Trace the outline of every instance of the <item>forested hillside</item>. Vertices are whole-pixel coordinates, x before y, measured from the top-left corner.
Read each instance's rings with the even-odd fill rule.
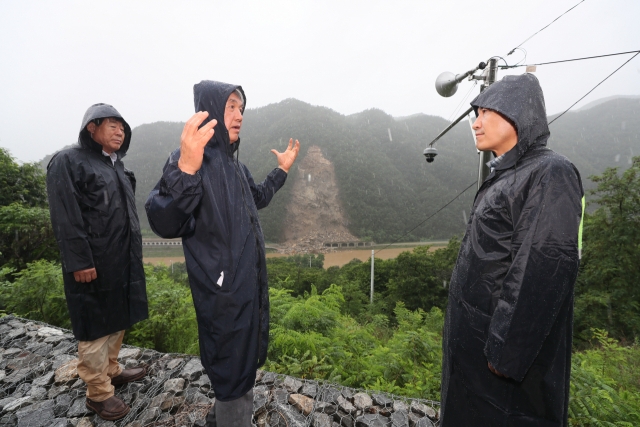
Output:
[[[448,238],[463,231],[474,193],[473,188],[424,225],[405,235],[410,230],[476,180],[477,158],[468,122],[463,121],[437,143],[439,153],[434,163],[427,164],[422,155],[423,148],[448,124],[444,119],[436,116],[418,115],[397,119],[375,108],[347,117],[325,107],[312,106],[293,98],[278,103],[246,111],[241,135],[240,160],[248,166],[258,182],[277,164],[269,149],[284,150],[290,137],[301,140],[300,160],[312,144],[320,147],[323,155],[334,165],[339,192],[350,232],[361,239],[388,242],[402,237],[404,241]],[[611,100],[582,111],[570,112],[551,125],[550,147],[570,158],[581,172],[587,189],[591,187],[588,177],[612,166],[628,167],[632,156],[640,153],[640,100],[619,98]],[[136,127],[133,132],[132,145],[124,164],[136,173],[138,182],[137,199],[142,226],[149,228],[142,208],[147,196],[161,175],[161,170],[170,152],[178,146],[183,123],[157,122]],[[285,185],[268,208],[261,212],[261,221],[268,241],[281,241],[287,203],[291,200],[292,185]],[[295,164],[289,174],[297,174]]]

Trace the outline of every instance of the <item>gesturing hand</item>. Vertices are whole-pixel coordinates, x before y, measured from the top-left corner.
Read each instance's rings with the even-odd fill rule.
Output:
[[[97,277],[97,273],[95,268],[91,268],[89,269],[81,270],[73,272],[74,278],[77,282],[86,283],[91,282],[91,281],[96,279]]]
[[[201,128],[197,129],[208,116],[208,112],[201,111],[195,114],[186,122],[181,136],[180,157],[178,164],[179,169],[185,173],[193,175],[201,168],[203,160],[204,148],[214,134],[214,128],[218,121],[213,119]]]
[[[278,163],[278,167],[288,173],[290,168],[294,162],[298,154],[300,149],[300,145],[298,140],[295,141],[295,145],[293,145],[293,140],[291,137],[288,147],[285,152],[281,153],[274,149],[270,150],[277,158]]]

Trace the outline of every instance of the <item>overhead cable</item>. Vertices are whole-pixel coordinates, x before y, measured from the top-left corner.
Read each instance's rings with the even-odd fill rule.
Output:
[[[477,181],[474,181],[466,188],[459,193],[452,199],[447,203],[431,215],[410,230],[403,235],[397,239],[381,249],[374,251],[374,255],[381,251],[385,250],[392,245],[396,243],[406,236],[425,223],[456,200],[459,197],[472,187],[477,185]]]
[[[568,108],[559,115],[552,120],[549,124],[550,125],[559,118],[567,112],[574,106],[583,99],[587,96],[600,85],[624,66],[633,59],[640,54],[640,51],[636,51],[638,52],[630,58],[610,74],[604,79],[601,81],[588,92],[574,103]]]
[[[563,16],[575,8],[583,2],[586,0],[581,0],[581,1],[562,14],[556,18],[550,23],[535,33],[517,46],[510,51],[507,55],[508,56],[512,54],[517,49],[521,47],[521,46],[532,38],[539,33],[551,25]]]
[[[554,61],[546,62],[542,63],[528,64],[512,65],[498,66],[498,68],[503,69],[508,69],[520,67],[537,66],[554,64],[592,59],[614,56],[635,53],[639,53],[640,50],[629,51],[601,55],[585,57],[570,59]]]

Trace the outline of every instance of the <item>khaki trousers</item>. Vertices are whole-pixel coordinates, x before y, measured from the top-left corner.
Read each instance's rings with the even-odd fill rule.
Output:
[[[78,344],[78,360],[77,371],[80,378],[87,384],[87,397],[93,401],[97,402],[101,402],[113,396],[115,387],[111,385],[111,378],[119,375],[123,371],[117,360],[125,332],[124,330],[106,336],[93,341],[80,341]]]

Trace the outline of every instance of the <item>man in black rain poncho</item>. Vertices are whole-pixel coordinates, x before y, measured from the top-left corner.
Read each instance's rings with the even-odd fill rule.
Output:
[[[492,85],[471,102],[478,117],[473,125],[479,150],[492,151],[498,157],[489,163],[492,171],[477,193],[451,281],[444,329],[442,387],[441,426],[488,427],[566,426],[572,340],[573,292],[579,264],[578,239],[581,220],[583,191],[579,173],[568,159],[546,148],[549,132],[543,95],[538,81],[531,73],[518,76],[508,76]]]
[[[142,261],[141,235],[135,204],[135,179],[133,173],[125,169],[122,160],[130,145],[131,129],[115,108],[106,104],[95,104],[88,109],[83,119],[77,146],[58,152],[49,162],[47,174],[47,189],[53,230],[60,248],[66,298],[75,338],[79,340],[78,348],[79,362],[77,368],[79,376],[87,385],[86,405],[104,419],[115,420],[124,417],[130,408],[114,394],[114,386],[142,378],[145,374],[145,368],[122,369],[117,361],[125,329],[148,317],[145,279]]]
[[[164,167],[162,177],[146,201],[146,209],[151,227],[159,236],[167,238],[182,237],[188,275],[197,317],[201,361],[211,381],[217,402],[207,419],[214,426],[214,418],[218,427],[235,426],[250,427],[253,408],[253,388],[257,368],[266,361],[269,325],[269,305],[263,235],[256,211],[267,206],[276,192],[284,185],[288,171],[299,152],[299,142],[290,140],[288,149],[283,153],[272,150],[277,157],[278,165],[260,185],[255,183],[248,169],[234,157],[240,144],[239,134],[247,98],[240,86],[210,81],[203,81],[194,86],[195,115],[185,123],[180,148],[172,152]]]

